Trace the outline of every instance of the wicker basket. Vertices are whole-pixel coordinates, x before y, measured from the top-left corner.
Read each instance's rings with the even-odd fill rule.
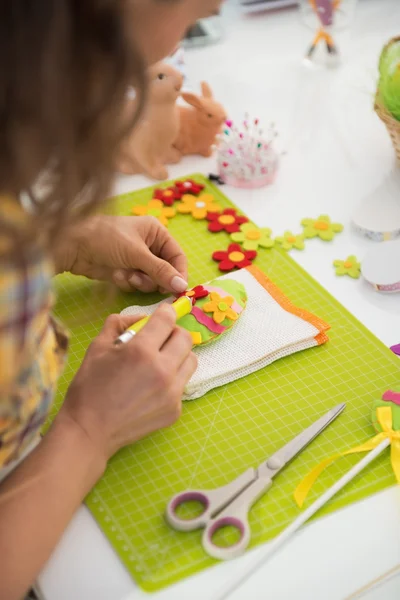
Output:
[[[400,122],[396,119],[388,112],[383,103],[378,89],[375,100],[374,108],[376,113],[385,124],[391,138],[396,155],[398,161],[400,162]],[[392,44],[392,43],[400,41],[400,37],[396,37],[389,41],[388,46]]]
[[[391,115],[386,109],[381,102],[377,99],[374,107],[377,114],[384,123],[385,124],[391,138],[396,155],[398,161],[400,162],[400,122]]]

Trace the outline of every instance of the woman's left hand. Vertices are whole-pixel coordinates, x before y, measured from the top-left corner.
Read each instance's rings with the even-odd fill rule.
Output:
[[[75,227],[62,242],[56,252],[56,264],[61,271],[67,271],[93,279],[114,281],[122,291],[131,291],[135,289],[145,292],[160,291],[164,293],[181,293],[187,289],[187,260],[181,248],[163,225],[153,217],[107,216],[96,216]]]

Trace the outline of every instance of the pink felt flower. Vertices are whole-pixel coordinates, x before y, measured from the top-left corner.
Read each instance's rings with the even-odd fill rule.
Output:
[[[229,208],[222,211],[223,212],[211,213],[211,212],[207,214],[207,220],[210,221],[208,228],[209,231],[214,233],[219,232],[224,230],[229,233],[235,233],[240,231],[240,225],[248,222],[248,218],[244,216],[238,215],[236,209]]]
[[[195,304],[197,300],[203,298],[208,297],[209,293],[203,286],[199,285],[178,295],[177,297],[181,297],[185,296],[190,298],[192,302],[193,306]]]
[[[196,182],[192,179],[188,179],[183,181],[175,181],[175,189],[182,194],[180,195],[187,194],[197,195],[204,190],[205,186]]]
[[[212,258],[219,263],[219,269],[224,272],[243,268],[250,266],[257,255],[257,251],[246,251],[238,244],[230,244],[227,251],[217,251],[213,253]]]
[[[161,200],[165,206],[173,206],[174,202],[181,199],[182,193],[174,187],[170,187],[166,189],[154,189],[153,199]]]

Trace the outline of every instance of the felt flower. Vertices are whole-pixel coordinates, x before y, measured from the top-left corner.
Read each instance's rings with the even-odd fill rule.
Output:
[[[218,268],[222,271],[230,271],[236,268],[239,269],[244,268],[251,265],[252,261],[257,257],[257,251],[247,251],[237,244],[230,244],[227,251],[217,251],[212,254],[212,259],[220,263]]]
[[[181,195],[186,194],[198,195],[206,187],[202,184],[200,184],[191,179],[189,179],[182,181],[175,181],[175,187],[177,191],[181,193]]]
[[[308,218],[302,220],[301,223],[304,229],[304,236],[307,238],[311,238],[318,237],[325,241],[332,241],[335,235],[343,230],[343,225],[336,223],[332,223],[329,216],[325,215],[320,215],[316,220]]]
[[[245,250],[256,250],[260,247],[265,248],[270,248],[274,246],[274,240],[272,240],[270,236],[272,232],[269,228],[260,228],[250,223],[245,223],[240,226],[240,232],[231,234],[231,239],[235,242],[240,242]]]
[[[283,235],[275,238],[275,241],[281,245],[283,249],[288,251],[294,248],[300,250],[304,250],[304,236],[301,234],[294,234],[290,231],[285,231]]]
[[[159,220],[164,226],[168,227],[168,220],[176,215],[176,212],[173,208],[164,206],[162,201],[157,199],[153,199],[146,205],[134,206],[132,210],[133,214],[137,216],[153,216]]]
[[[192,338],[192,341],[194,346],[199,345],[202,343],[202,336],[200,332],[191,332],[191,331],[189,332]]]
[[[191,214],[197,220],[205,219],[209,212],[219,212],[220,206],[214,202],[214,196],[210,194],[202,194],[198,197],[188,194],[182,195],[182,201],[178,207],[178,212],[184,214]]]
[[[349,255],[345,261],[341,260],[336,260],[332,263],[335,267],[335,271],[337,276],[347,275],[355,279],[359,278],[361,274],[361,266],[357,259],[354,255]]]
[[[219,232],[224,230],[229,233],[239,232],[241,225],[248,222],[248,217],[238,215],[236,209],[229,208],[219,212],[215,213],[210,211],[207,215],[207,220],[210,221],[208,228],[209,231],[214,233]]]
[[[206,290],[203,286],[199,285],[178,295],[177,298],[185,296],[188,297],[192,300],[192,304],[194,305],[198,299],[204,298],[208,296],[209,294],[208,290]]]
[[[153,196],[153,199],[157,199],[162,201],[164,205],[169,206],[173,206],[174,202],[181,199],[182,193],[175,188],[170,187],[166,189],[155,189]]]
[[[238,320],[238,315],[231,307],[234,302],[234,298],[230,296],[222,297],[216,292],[211,292],[210,297],[210,301],[204,304],[203,311],[207,313],[213,313],[213,319],[215,323],[220,324],[226,319],[233,321]]]

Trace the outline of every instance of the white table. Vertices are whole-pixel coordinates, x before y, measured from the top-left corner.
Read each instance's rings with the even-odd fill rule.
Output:
[[[400,342],[400,297],[379,295],[362,282],[335,277],[332,260],[353,253],[360,258],[371,243],[358,237],[349,228],[351,212],[361,199],[384,179],[393,165],[393,154],[388,136],[372,109],[378,54],[385,41],[400,30],[400,0],[360,0],[357,19],[348,40],[343,37],[343,49],[349,53],[345,66],[335,71],[307,70],[300,61],[312,34],[300,25],[296,11],[286,11],[243,18],[233,4],[226,7],[226,39],[222,44],[188,53],[187,59],[191,80],[207,79],[235,120],[248,111],[266,124],[274,120],[280,133],[280,148],[287,151],[276,184],[271,188],[249,192],[225,188],[226,194],[257,223],[279,232],[287,228],[298,231],[301,218],[326,213],[348,227],[332,244],[311,242],[305,251],[294,255],[295,259],[387,345]],[[385,571],[400,563],[400,492],[393,488],[309,525],[278,554],[232,599],[247,598],[341,600]],[[81,507],[40,578],[40,586],[45,600],[138,600],[146,596],[134,584],[86,508]],[[243,568],[257,554],[256,550],[234,563],[223,564],[154,596],[155,600],[209,599],[234,571]],[[171,170],[171,176],[177,177],[196,171],[207,173],[215,169],[213,160],[190,158]],[[119,180],[116,192],[126,192],[149,184],[146,179],[138,177]],[[376,598],[390,600],[400,598],[400,582],[399,577],[383,595],[381,588]]]

